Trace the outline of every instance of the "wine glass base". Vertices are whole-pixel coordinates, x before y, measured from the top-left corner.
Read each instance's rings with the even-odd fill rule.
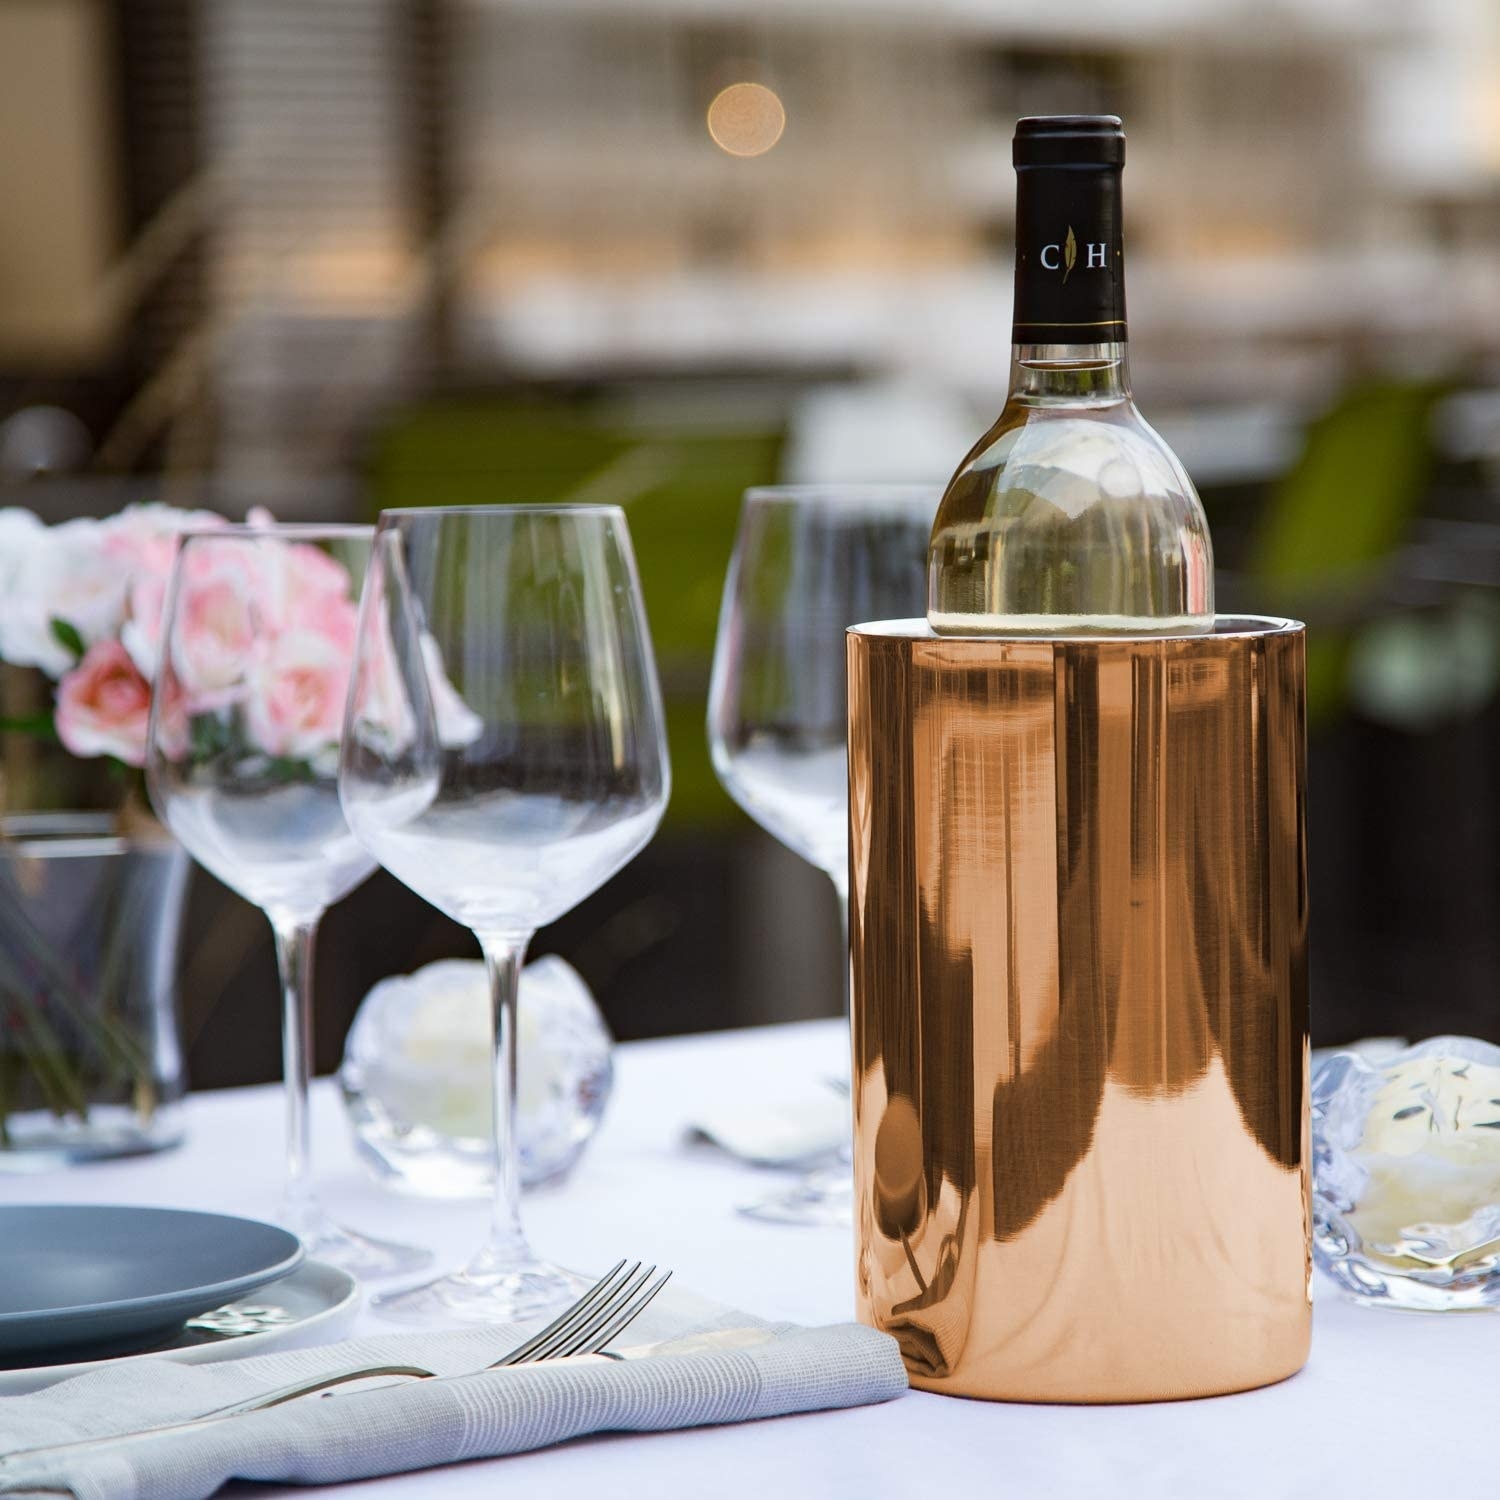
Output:
[[[280,1215],[281,1222],[299,1236],[308,1258],[333,1264],[349,1272],[362,1281],[410,1275],[430,1265],[434,1257],[427,1248],[367,1236],[338,1224],[316,1206],[299,1205],[294,1207],[284,1207]]]
[[[764,1222],[799,1225],[850,1228],[853,1222],[853,1183],[848,1162],[836,1166],[809,1173],[790,1188],[740,1207],[739,1213]]]
[[[373,1298],[370,1305],[381,1316],[404,1322],[433,1324],[444,1322],[487,1323],[523,1322],[561,1311],[591,1287],[595,1280],[533,1257],[529,1252],[502,1262],[486,1250],[463,1270],[408,1289],[393,1290]]]

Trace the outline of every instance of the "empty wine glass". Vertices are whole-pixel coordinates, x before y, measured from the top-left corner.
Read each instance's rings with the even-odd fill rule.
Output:
[[[597,888],[648,843],[667,804],[669,771],[656,670],[625,516],[609,506],[505,506],[384,512],[364,593],[339,782],[349,825],[382,865],[439,909],[476,932],[493,987],[495,1199],[489,1240],[466,1268],[420,1287],[378,1298],[380,1310],[399,1317],[512,1321],[543,1313],[576,1297],[584,1280],[534,1255],[521,1228],[515,1127],[517,982],[530,936]]]
[[[160,644],[141,637],[131,647],[160,654],[146,755],[149,793],[157,812],[188,851],[223,883],[266,912],[274,932],[283,996],[283,1042],[287,1132],[287,1174],[281,1216],[313,1255],[369,1277],[410,1272],[431,1261],[430,1251],[366,1237],[337,1225],[324,1214],[311,1185],[308,1097],[312,1034],[311,990],[315,933],[324,912],[368,877],[376,866],[348,829],[339,804],[336,777],[343,708],[353,659],[358,588],[368,562],[372,533],[369,527],[260,525],[191,532],[183,535],[169,583]]]
[[[942,493],[939,486],[810,485],[751,489],[745,496],[721,610],[709,698],[708,733],[714,766],[727,791],[757,823],[832,879],[842,922],[846,1009],[848,997],[848,818],[846,629],[855,623],[923,615],[926,608],[926,557],[931,526]],[[782,1222],[850,1224],[852,1182],[847,1158],[839,1166],[809,1174],[792,1190],[743,1207],[746,1214]]]

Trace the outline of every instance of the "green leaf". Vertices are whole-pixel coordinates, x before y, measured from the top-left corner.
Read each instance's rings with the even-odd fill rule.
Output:
[[[46,711],[22,716],[0,717],[0,733],[18,733],[31,735],[46,739],[56,739],[56,732],[52,715]]]
[[[1063,249],[1063,259],[1065,270],[1063,281],[1064,285],[1076,263],[1077,243],[1073,228],[1069,225],[1067,231]]]
[[[86,646],[75,626],[55,616],[50,622],[51,633],[56,640],[77,659],[85,654]]]

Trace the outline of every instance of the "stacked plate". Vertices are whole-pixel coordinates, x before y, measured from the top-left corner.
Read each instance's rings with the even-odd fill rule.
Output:
[[[203,1363],[304,1341],[310,1329],[327,1338],[353,1316],[358,1303],[354,1278],[334,1267],[306,1260],[297,1237],[274,1226],[247,1219],[181,1210],[86,1205],[0,1206],[0,1395],[43,1388],[107,1360],[143,1357]]]

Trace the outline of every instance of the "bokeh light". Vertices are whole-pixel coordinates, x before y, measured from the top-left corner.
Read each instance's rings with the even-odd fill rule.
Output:
[[[778,95],[771,89],[758,83],[742,82],[727,86],[715,96],[707,112],[707,127],[714,142],[724,151],[735,156],[750,157],[761,155],[773,148],[782,136],[786,121],[785,109]]]

